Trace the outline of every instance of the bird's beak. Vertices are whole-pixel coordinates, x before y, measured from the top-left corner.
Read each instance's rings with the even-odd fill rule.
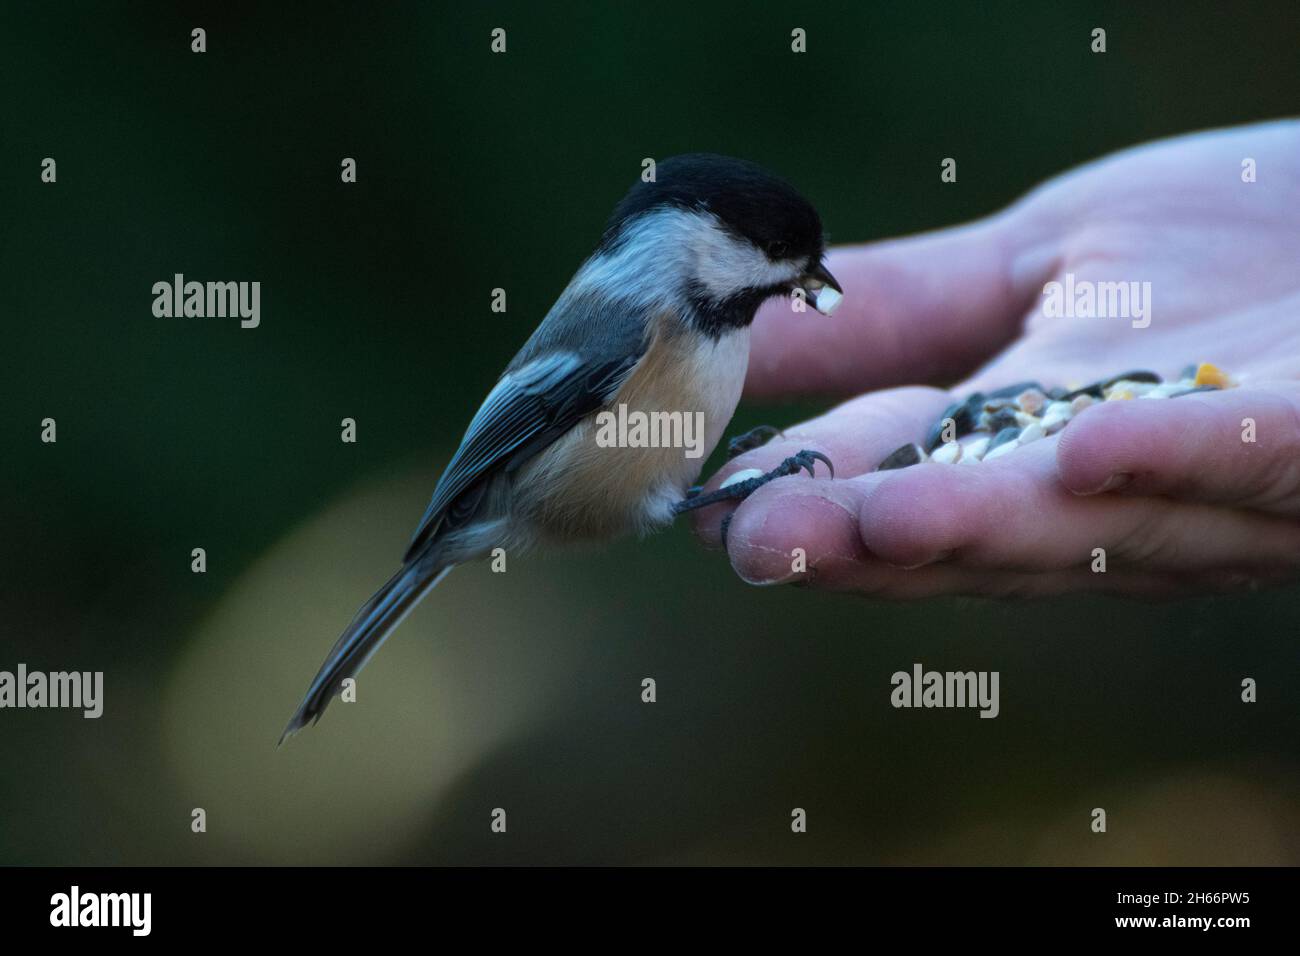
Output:
[[[842,289],[836,280],[823,263],[820,262],[799,278],[799,284],[805,291],[808,300],[818,312],[828,316],[832,314],[843,299]]]

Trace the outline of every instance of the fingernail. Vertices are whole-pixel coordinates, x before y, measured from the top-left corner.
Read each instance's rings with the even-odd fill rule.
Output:
[[[1130,484],[1133,479],[1133,475],[1128,473],[1114,473],[1103,484],[1096,493],[1103,493],[1115,491],[1123,488]]]
[[[802,579],[802,575],[794,569],[790,556],[783,552],[770,549],[757,547],[747,540],[742,545],[743,553],[728,549],[728,556],[737,575],[747,584],[757,587],[771,587],[776,585],[797,582]]]
[[[752,586],[768,586],[804,581],[810,576],[815,555],[809,555],[809,530],[819,524],[819,513],[824,509],[834,509],[842,515],[844,507],[818,493],[800,493],[758,503],[738,512],[728,535],[728,551],[733,568],[741,579]],[[796,560],[795,548],[803,551]]]

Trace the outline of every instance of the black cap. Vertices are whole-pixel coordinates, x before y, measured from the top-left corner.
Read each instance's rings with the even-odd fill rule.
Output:
[[[607,226],[602,245],[615,240],[628,219],[664,206],[706,210],[716,215],[726,228],[756,245],[772,259],[816,259],[823,253],[822,223],[815,209],[791,184],[749,161],[712,154],[700,153],[671,157],[656,164],[654,182],[637,181],[616,207]]]

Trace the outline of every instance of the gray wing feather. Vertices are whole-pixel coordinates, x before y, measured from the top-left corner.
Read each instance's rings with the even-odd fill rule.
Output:
[[[488,396],[468,427],[465,437],[440,480],[403,560],[410,562],[436,537],[447,511],[459,497],[473,490],[485,477],[501,469],[512,469],[557,438],[610,399],[639,358],[639,352],[606,361],[591,361],[572,351],[544,355],[506,373]]]

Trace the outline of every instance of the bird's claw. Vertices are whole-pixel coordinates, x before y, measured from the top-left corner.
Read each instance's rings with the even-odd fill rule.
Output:
[[[780,430],[772,426],[761,425],[730,439],[728,443],[726,456],[729,461],[742,454],[764,445],[773,438],[783,434]]]
[[[787,459],[787,463],[792,462],[796,465],[794,472],[801,468],[806,469],[811,477],[815,477],[815,462],[819,461],[825,464],[833,480],[834,476],[834,466],[830,459],[818,451],[804,450]]]
[[[727,484],[709,493],[687,493],[687,497],[674,506],[673,513],[680,514],[723,501],[742,501],[763,485],[779,478],[796,474],[804,469],[815,479],[815,464],[819,461],[826,465],[833,479],[834,469],[831,460],[819,451],[803,450],[787,458],[769,472]]]

